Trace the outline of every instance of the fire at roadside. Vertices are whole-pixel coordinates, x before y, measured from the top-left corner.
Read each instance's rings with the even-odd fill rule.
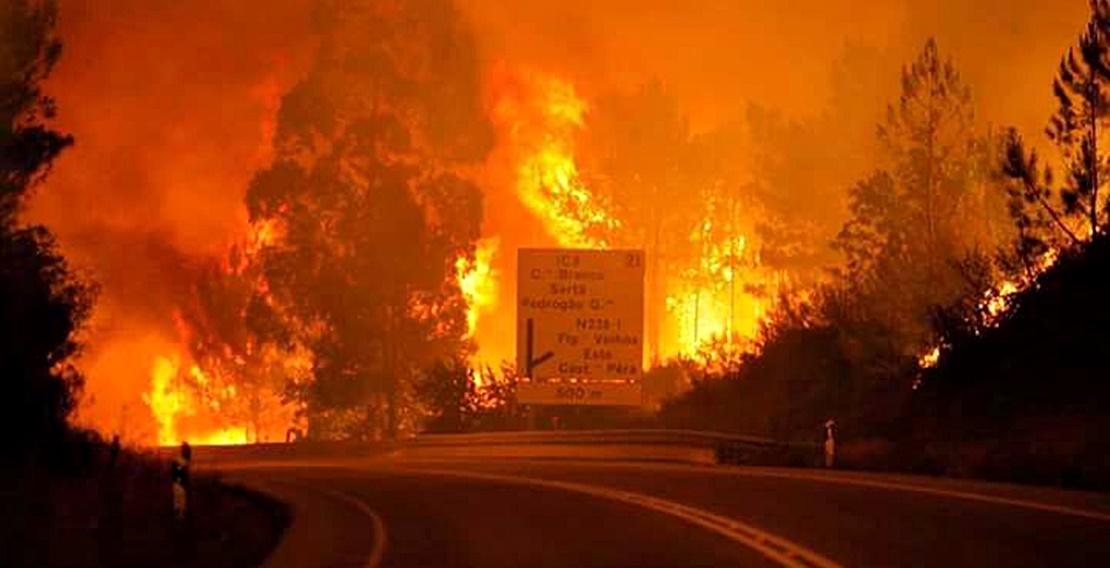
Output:
[[[605,195],[589,190],[579,172],[574,146],[576,132],[584,127],[589,108],[566,79],[527,71],[514,75],[494,105],[494,122],[504,134],[502,151],[510,156],[514,197],[545,227],[539,243],[550,242],[570,248],[606,248],[614,244],[634,245],[622,231],[622,222],[606,211]],[[698,244],[673,265],[681,270],[656,270],[647,287],[667,293],[660,308],[652,311],[653,325],[662,328],[650,350],[658,361],[694,356],[712,341],[723,338],[750,349],[762,315],[766,292],[752,292],[752,278],[764,278],[756,257],[746,252],[748,237],[726,221],[724,229],[716,227],[708,210],[691,238]],[[303,430],[306,426],[296,415],[297,403],[283,404],[283,382],[278,378],[251,395],[240,391],[247,369],[240,357],[233,362],[207,359],[218,372],[202,367],[192,350],[198,334],[206,332],[176,317],[181,349],[157,356],[150,366],[150,386],[142,398],[157,422],[157,443],[168,445],[187,439],[198,444],[232,444],[282,440],[291,429]],[[491,235],[476,242],[474,250],[454,258],[452,276],[466,306],[466,328],[463,338],[476,342],[476,349],[469,358],[473,365],[498,367],[513,354],[481,347],[487,343],[504,345],[505,298],[498,293],[513,284],[501,280],[508,272],[501,250],[522,246],[505,235]],[[235,250],[240,266],[223,270],[243,276],[257,257],[284,237],[273,225],[256,226],[247,245]],[[311,372],[311,354],[307,352],[284,376],[290,378]],[[265,284],[257,284],[257,294],[266,297]]]
[[[228,141],[229,161],[208,155],[209,139],[186,123],[155,144],[167,158],[137,160],[159,197],[150,221],[105,215],[90,229],[44,202],[39,213],[58,227],[62,248],[103,276],[104,300],[89,329],[86,398],[79,417],[96,428],[145,444],[237,444],[284,440],[295,431],[314,437],[375,439],[417,433],[435,423],[449,429],[508,429],[532,423],[514,401],[516,252],[522,248],[633,249],[645,251],[644,407],[625,411],[551,412],[563,424],[630,423],[707,428],[797,440],[835,415],[849,437],[892,430],[915,393],[936,394],[934,381],[960,357],[958,350],[1007,326],[1046,273],[1101,234],[1099,193],[1078,199],[1072,186],[1056,187],[1016,133],[996,129],[999,85],[980,86],[944,41],[918,41],[894,55],[846,48],[832,62],[823,102],[813,112],[792,112],[754,100],[708,114],[689,93],[707,86],[651,71],[630,81],[600,80],[596,71],[528,50],[515,53],[480,32],[490,23],[474,5],[435,0],[412,6],[366,0],[286,35],[297,41],[258,40],[271,57],[246,49],[228,99],[243,107],[234,119],[198,103],[197,120]],[[58,164],[59,188],[84,196],[83,175],[99,171],[88,161]],[[90,243],[100,234],[110,243],[149,238],[148,258],[118,258],[137,249]],[[98,154],[97,135],[113,140],[111,127],[73,121]],[[234,34],[230,30],[203,30],[216,48]],[[58,86],[81,85],[81,75],[64,69]],[[206,68],[164,69],[171,79]],[[1095,202],[1088,228],[1079,203]],[[74,25],[78,51],[89,24]],[[244,14],[226,6],[228,21],[241,22]],[[128,50],[96,44],[107,56]],[[198,91],[193,100],[214,100],[214,93]],[[181,198],[194,185],[203,198]],[[77,95],[62,107],[82,108]],[[219,162],[218,174],[197,174]]]

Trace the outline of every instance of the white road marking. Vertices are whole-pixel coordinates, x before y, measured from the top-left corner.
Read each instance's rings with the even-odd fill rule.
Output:
[[[363,568],[377,568],[380,564],[385,552],[387,537],[385,524],[381,517],[363,501],[346,493],[330,489],[317,488],[313,490],[327,495],[335,499],[340,500],[364,514],[370,519],[373,526],[373,534],[372,549]]]
[[[1069,506],[961,490],[932,487],[925,485],[856,477],[846,472],[811,473],[803,471],[791,471],[750,467],[731,467],[727,468],[669,464],[636,464],[616,463],[600,464],[591,462],[590,467],[628,468],[640,470],[651,469],[666,471],[695,472],[718,476],[744,476],[788,479],[847,485],[892,491],[899,491],[932,495],[1028,509],[1033,510],[1077,517],[1104,522],[1110,522],[1110,513]]]
[[[832,475],[821,475],[793,472],[738,468],[714,473],[803,480],[918,493],[1011,506],[1084,518],[1106,522],[1110,522],[1110,514],[1067,506],[979,493],[919,485],[850,477],[842,474]]]
[[[1023,499],[915,484],[854,477],[844,471],[821,473],[812,473],[750,467],[731,467],[667,464],[585,462],[591,467],[620,468],[631,468],[641,470],[652,470],[694,472],[720,476],[745,476],[789,479],[819,482],[932,495],[1021,508],[1089,519],[1104,522],[1110,522],[1110,514],[1094,510]],[[444,458],[422,457],[418,458],[406,458],[402,461],[413,463],[459,463],[460,458]],[[545,463],[543,459],[520,458],[519,461]],[[343,467],[344,462],[335,462],[326,467]],[[298,463],[290,463],[290,467],[303,467]]]
[[[473,479],[513,484],[538,486],[578,493],[621,502],[663,513],[699,526],[752,549],[786,568],[844,568],[835,562],[817,553],[790,541],[743,522],[668,500],[632,492],[570,482],[467,471],[458,471],[399,466],[394,469],[416,473]]]
[[[253,480],[244,483],[252,487],[265,491],[266,485],[280,485],[297,490],[314,492],[322,494],[339,501],[355,509],[369,518],[372,526],[372,548],[362,568],[378,568],[384,555],[387,541],[387,534],[385,524],[382,518],[364,502],[348,494],[331,489],[310,487],[284,480],[276,480],[268,479],[263,481]]]

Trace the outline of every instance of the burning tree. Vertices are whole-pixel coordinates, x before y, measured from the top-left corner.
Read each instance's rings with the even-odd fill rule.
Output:
[[[893,63],[876,48],[850,43],[844,46],[833,67],[828,87],[830,92],[824,110],[818,115],[802,119],[756,104],[749,105],[745,115],[745,151],[750,162],[750,192],[758,208],[755,236],[759,239],[762,264],[771,270],[787,272],[793,284],[811,285],[825,278],[827,267],[839,263],[840,259],[828,244],[837,235],[849,213],[845,189],[874,168],[879,144],[875,135],[875,125],[883,118],[887,102],[897,95],[886,69]]]
[[[57,9],[55,3],[15,0],[0,10],[0,217],[0,374],[4,379],[0,408],[0,432],[6,441],[2,459],[20,459],[27,452],[49,448],[66,430],[66,420],[75,408],[83,380],[71,361],[80,348],[75,336],[91,311],[95,289],[77,279],[60,253],[51,233],[44,226],[24,224],[20,218],[30,194],[44,179],[54,158],[73,143],[73,138],[49,128],[56,111],[53,101],[40,88],[61,55],[61,45],[54,33]]]
[[[730,153],[732,130],[725,128],[704,135],[694,135],[676,100],[657,79],[630,93],[604,97],[594,107],[586,134],[587,178],[607,199],[622,229],[612,240],[620,245],[645,249],[648,257],[646,311],[648,357],[651,365],[658,365],[666,355],[692,355],[717,335],[733,347],[746,331],[754,332],[759,314],[759,290],[765,275],[759,270],[758,245],[748,241],[754,230],[755,200],[740,179]]]
[[[950,60],[941,59],[934,40],[929,40],[920,55],[903,73],[901,97],[878,130],[887,165],[850,189],[851,215],[834,244],[847,257],[845,280],[867,298],[873,316],[901,334],[907,349],[917,349],[929,338],[928,313],[934,306],[947,305],[967,293],[968,284],[958,266],[965,257],[995,245],[975,221],[1003,208],[989,198],[993,176],[979,157],[990,150],[989,138],[976,134],[971,90],[964,84]]]
[[[1078,49],[1071,48],[1061,61],[1053,89],[1059,106],[1047,129],[1047,135],[1062,157],[1065,173],[1063,181],[1058,187],[1051,168],[1041,166],[1035,149],[1027,152],[1020,134],[1011,129],[1007,138],[1004,172],[1014,183],[1010,188],[1011,210],[1020,234],[1016,252],[1027,268],[1034,266],[1049,250],[1078,245],[1110,230],[1110,194],[1102,189],[1106,182],[1110,160],[1105,148],[1105,125],[1110,116],[1110,3],[1105,0],[1091,0],[1091,19],[1078,41]]]
[[[312,380],[296,385],[291,394],[308,409],[310,435],[364,435],[383,431],[395,436],[407,416],[403,409],[418,371],[467,350],[467,306],[455,276],[460,255],[473,264],[482,211],[482,195],[476,186],[458,173],[458,166],[485,155],[491,131],[480,110],[475,47],[447,0],[428,0],[400,5],[388,2],[327,2],[321,8],[322,43],[310,73],[281,101],[273,166],[257,174],[248,191],[247,202],[252,223],[272,223],[279,236],[258,252],[263,280],[273,305],[294,338],[313,352]]]
[[[286,405],[283,395],[291,385],[303,383],[312,358],[282,324],[281,317],[272,303],[258,266],[235,245],[227,263],[212,263],[202,269],[197,278],[195,289],[195,306],[182,311],[181,316],[189,331],[189,347],[197,369],[180,377],[200,399],[214,403],[224,422],[245,426],[247,440],[260,441],[275,436],[279,439],[294,422],[295,404]]]
[[[631,94],[618,94],[601,100],[595,107],[589,131],[587,155],[593,156],[594,164],[588,175],[604,191],[611,201],[614,215],[622,221],[621,245],[642,248],[648,257],[647,274],[646,314],[648,356],[653,365],[661,360],[660,338],[668,292],[664,275],[673,272],[676,262],[689,247],[687,236],[699,217],[696,189],[704,186],[693,166],[696,150],[687,121],[678,108],[677,103],[659,80],[653,80]]]
[[[612,245],[616,230],[622,226],[612,215],[607,202],[587,185],[579,171],[576,148],[577,137],[584,127],[589,106],[579,95],[571,81],[550,74],[520,71],[511,73],[503,72],[495,76],[492,116],[510,147],[516,175],[516,192],[519,199],[556,242],[565,247],[603,249]]]

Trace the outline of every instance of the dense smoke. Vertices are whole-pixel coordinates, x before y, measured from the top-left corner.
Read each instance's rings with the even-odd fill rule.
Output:
[[[218,261],[247,231],[244,197],[251,175],[269,164],[281,98],[308,72],[317,41],[310,0],[289,0],[265,6],[232,0],[91,2],[63,0],[60,29],[66,52],[49,88],[59,101],[61,128],[75,135],[78,145],[60,161],[32,211],[57,233],[66,253],[103,287],[83,365],[90,376],[85,418],[106,431],[150,422],[140,396],[148,387],[151,361],[179,342],[175,313],[189,304],[198,268]],[[532,73],[564,78],[587,104],[581,135],[590,137],[592,103],[635,91],[655,78],[689,124],[689,135],[714,134],[706,143],[745,177],[778,157],[766,155],[766,140],[751,128],[755,115],[799,125],[797,137],[805,140],[807,170],[787,183],[794,197],[830,228],[844,221],[847,185],[872,166],[868,145],[885,106],[897,95],[899,69],[934,35],[945,54],[951,54],[973,92],[982,123],[1013,124],[1029,133],[1038,133],[1052,107],[1050,80],[1057,61],[1085,20],[1086,3],[1052,4],[1032,0],[926,1],[771,2],[714,0],[524,3],[507,0],[458,0],[480,50],[481,95],[491,113],[506,75],[517,78]],[[514,191],[508,155],[508,128],[502,128],[486,166],[473,174],[486,194],[483,234],[501,243],[493,264],[502,275],[512,275],[516,246],[556,244],[539,230]],[[510,357],[512,310],[502,308],[478,327],[477,341],[493,345],[491,359]],[[858,150],[850,161],[820,149],[846,146]]]
[[[102,296],[89,333],[89,349],[82,363],[89,376],[84,418],[106,429],[146,427],[150,420],[139,396],[146,388],[152,360],[178,340],[172,313],[188,296],[198,264],[223,255],[227,246],[246,231],[243,197],[250,174],[268,160],[274,117],[281,96],[301,73],[311,52],[308,2],[287,2],[262,10],[231,0],[180,2],[129,0],[107,2],[61,1],[60,27],[65,53],[48,87],[60,106],[59,126],[80,141],[58,164],[31,213],[54,229],[68,256],[102,285]]]
[[[509,0],[462,0],[462,4],[480,31],[491,61],[508,59],[573,74],[589,96],[613,88],[631,89],[655,75],[671,87],[698,128],[738,116],[748,102],[758,102],[797,115],[818,112],[827,103],[834,63],[846,46],[866,46],[882,56],[886,95],[894,95],[899,67],[917,52],[928,36],[935,36],[942,49],[952,54],[975,91],[982,109],[991,109],[987,119],[1039,130],[1051,108],[1051,91],[1047,88],[1060,56],[1081,29],[1088,9],[1085,1],[1058,3],[1023,0],[930,1],[926,0],[874,0],[775,2],[756,0],[627,1],[593,2],[586,0],[523,4]],[[874,84],[874,77],[855,77],[857,81]]]

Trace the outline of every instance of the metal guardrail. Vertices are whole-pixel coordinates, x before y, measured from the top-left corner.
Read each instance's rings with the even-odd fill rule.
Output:
[[[810,465],[820,453],[820,444],[803,442],[786,442],[758,437],[689,430],[646,429],[634,430],[537,431],[459,434],[423,434],[398,445],[422,447],[500,446],[545,444],[556,445],[677,446],[712,450],[718,463],[744,464],[757,463],[768,465]]]
[[[318,457],[383,455],[395,451],[409,449],[505,447],[531,445],[564,446],[603,446],[688,448],[711,452],[717,463],[772,465],[813,465],[820,455],[820,445],[813,443],[779,441],[765,438],[689,430],[639,429],[609,430],[522,431],[448,434],[426,434],[394,442],[306,441],[291,443],[269,443],[239,446],[197,448],[209,460],[258,458],[267,460]],[[173,453],[173,447],[162,450]]]
[[[578,444],[600,443],[671,444],[711,447],[723,444],[741,445],[755,447],[794,447],[817,448],[816,444],[780,441],[752,436],[739,436],[720,433],[689,430],[651,429],[623,429],[619,430],[588,430],[532,431],[444,434],[422,434],[403,443],[418,444],[478,444],[563,443]]]

